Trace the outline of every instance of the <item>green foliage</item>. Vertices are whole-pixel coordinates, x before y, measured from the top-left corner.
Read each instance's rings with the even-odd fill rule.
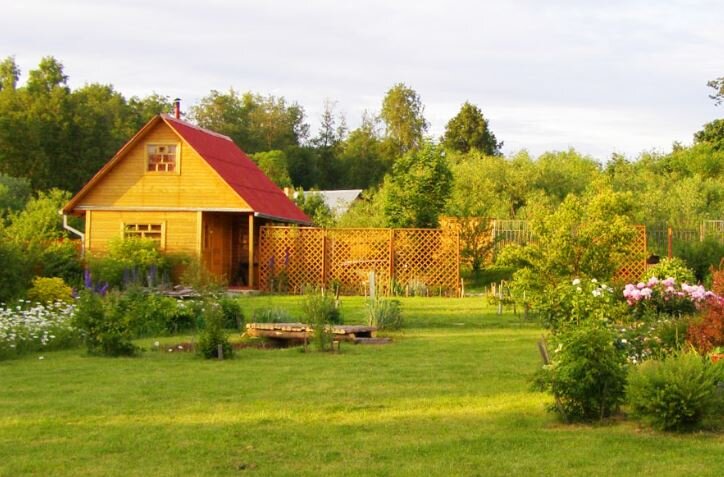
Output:
[[[36,196],[30,199],[23,210],[10,216],[10,223],[5,232],[10,239],[29,248],[34,245],[45,246],[47,242],[61,239],[66,235],[62,227],[62,217],[57,213],[71,197],[69,192],[56,189],[52,189],[47,192],[38,192]]]
[[[130,302],[119,292],[110,292],[105,298],[90,290],[82,290],[79,296],[78,305],[74,319],[74,326],[80,330],[83,335],[83,340],[89,353],[108,356],[130,356],[135,354],[138,350],[132,341],[136,324],[133,315],[128,312]]]
[[[384,228],[387,224],[384,212],[384,205],[387,194],[386,190],[390,187],[389,184],[384,186],[378,191],[371,190],[363,192],[358,200],[354,201],[343,215],[337,219],[336,225],[339,227],[358,228]]]
[[[339,168],[342,172],[344,188],[360,188],[365,189],[375,186],[381,182],[385,173],[390,169],[391,159],[385,155],[385,151],[377,130],[377,120],[368,116],[363,116],[362,123],[359,128],[351,131],[340,145],[339,160]]]
[[[631,248],[636,232],[626,214],[629,197],[604,188],[599,190],[592,190],[584,197],[569,195],[555,211],[543,209],[536,210],[530,223],[535,240],[523,247],[512,248],[497,261],[502,265],[514,265],[522,268],[514,275],[514,286],[520,290],[535,295],[545,294],[548,289],[555,288],[558,283],[578,277],[594,278],[605,283],[610,283],[615,273],[627,259],[640,258],[634,256]]]
[[[81,285],[84,267],[80,256],[78,241],[64,240],[50,242],[39,254],[38,261],[34,266],[35,271],[43,276],[50,277],[57,277],[61,278],[70,285],[77,288]]]
[[[483,115],[479,107],[473,105],[466,101],[462,106],[458,114],[447,123],[444,135],[442,139],[442,143],[445,148],[456,151],[466,153],[473,149],[488,155],[498,155],[502,146],[502,142],[498,142],[494,134],[490,131],[488,122]]]
[[[306,291],[302,305],[302,311],[306,321],[314,330],[313,342],[318,351],[324,351],[331,350],[333,335],[331,329],[331,325],[342,324],[343,321],[338,304],[332,295],[312,289]]]
[[[28,180],[24,178],[19,178],[13,177],[0,173],[0,217],[6,217],[12,213],[16,213],[23,209],[30,198],[32,193],[32,189]]]
[[[693,272],[684,261],[676,257],[670,259],[666,258],[662,259],[659,263],[647,269],[642,279],[647,280],[653,277],[660,279],[674,278],[677,283],[695,283],[695,277]]]
[[[297,205],[307,216],[311,218],[314,224],[319,227],[330,227],[334,225],[335,219],[330,207],[326,203],[322,195],[311,190],[307,195],[303,190],[296,190],[294,197],[294,201]]]
[[[131,285],[149,286],[153,287],[159,285],[165,277],[168,277],[170,270],[170,263],[167,257],[160,252],[156,241],[149,239],[131,238],[125,239],[117,238],[109,241],[107,253],[91,257],[88,262],[94,282],[99,283],[108,283],[111,287],[122,288]]]
[[[721,241],[714,237],[705,237],[703,241],[682,242],[678,242],[674,248],[674,252],[675,256],[681,258],[692,271],[696,282],[706,283],[710,277],[712,268],[718,267],[724,255],[724,242]]]
[[[594,279],[575,279],[570,282],[562,282],[555,287],[548,289],[532,303],[540,315],[544,325],[550,329],[555,330],[572,325],[578,325],[591,321],[602,324],[622,315],[624,305],[616,299],[613,288]]]
[[[452,184],[452,174],[442,149],[430,143],[425,143],[420,149],[409,152],[395,162],[386,191],[384,212],[390,227],[407,227],[430,228],[437,226],[439,215],[444,209],[451,192]]]
[[[224,317],[223,324],[226,329],[233,329],[239,331],[243,331],[244,327],[244,314],[240,302],[236,299],[227,295],[219,297],[219,303],[222,309],[223,317]]]
[[[71,287],[66,284],[62,278],[52,277],[54,278],[36,277],[32,281],[32,287],[28,290],[27,297],[31,302],[44,303],[60,301],[70,303],[73,299]]]
[[[194,290],[204,295],[219,295],[224,289],[226,285],[226,281],[222,278],[209,272],[200,260],[196,258],[191,258],[185,257],[181,266],[184,268],[179,281],[184,285],[190,286]]]
[[[647,361],[631,370],[627,392],[627,398],[632,407],[634,414],[658,429],[670,431],[688,431],[700,427],[707,417],[724,412],[724,395],[718,388],[718,384],[724,381],[724,363],[713,364],[693,351],[677,353],[664,359]]]
[[[289,323],[295,321],[294,317],[284,308],[278,307],[266,307],[262,308],[258,308],[253,311],[252,321],[258,323]]]
[[[382,298],[377,296],[373,299],[368,300],[367,305],[367,322],[369,326],[374,326],[381,330],[385,329],[392,330],[398,330],[402,328],[404,323],[402,313],[401,304],[400,300]]]
[[[27,257],[20,246],[14,243],[0,240],[0,303],[6,303],[21,296],[30,285],[30,280],[32,276],[32,269]]]
[[[278,186],[282,188],[292,186],[292,182],[289,175],[286,155],[284,151],[276,150],[271,151],[254,153],[251,157],[268,178]]]
[[[224,312],[221,304],[211,298],[208,297],[204,299],[203,308],[203,314],[204,326],[199,335],[196,345],[197,353],[207,359],[219,359],[219,347],[221,347],[223,354],[223,358],[226,359],[233,357],[233,349],[224,330]]]
[[[284,150],[291,146],[298,146],[307,138],[309,126],[304,122],[304,109],[296,103],[289,104],[284,97],[266,96],[249,92],[241,94],[231,88],[227,94],[214,89],[196,105],[190,109],[190,116],[202,127],[230,136],[239,147],[248,153],[256,153],[261,151]]]
[[[624,400],[626,379],[626,359],[614,344],[614,337],[610,331],[598,323],[587,322],[578,326],[569,328],[555,336],[554,349],[551,358],[551,364],[545,367],[542,378],[544,387],[552,392],[558,404],[552,408],[568,421],[592,421],[610,417]]]
[[[398,83],[389,90],[384,97],[380,117],[386,126],[386,137],[391,143],[397,154],[401,155],[411,150],[423,146],[423,136],[429,125],[423,115],[424,111],[424,106],[417,92],[402,83]]]

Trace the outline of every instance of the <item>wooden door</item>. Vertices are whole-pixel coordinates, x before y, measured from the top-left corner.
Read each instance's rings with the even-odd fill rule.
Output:
[[[203,260],[205,268],[212,274],[229,281],[231,269],[232,242],[231,223],[230,217],[227,214],[217,213],[209,213],[203,215]]]

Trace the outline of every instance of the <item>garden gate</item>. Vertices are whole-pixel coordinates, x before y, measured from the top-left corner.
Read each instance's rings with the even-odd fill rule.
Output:
[[[458,232],[454,230],[432,229],[332,229],[280,226],[261,226],[260,231],[259,260],[260,289],[268,291],[302,292],[305,286],[324,287],[338,287],[343,294],[366,294],[369,273],[374,271],[380,292],[387,294],[393,293],[458,296],[460,292],[460,245]]]

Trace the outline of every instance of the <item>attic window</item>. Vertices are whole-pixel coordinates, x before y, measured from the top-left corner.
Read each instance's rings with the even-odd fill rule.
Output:
[[[155,240],[162,246],[164,237],[165,228],[163,223],[139,224],[123,223],[123,239],[134,238],[139,238]]]
[[[169,144],[149,144],[147,147],[147,172],[176,172],[177,168],[177,145]]]

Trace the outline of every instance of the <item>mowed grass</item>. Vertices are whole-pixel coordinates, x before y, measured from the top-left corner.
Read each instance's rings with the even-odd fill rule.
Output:
[[[48,353],[0,363],[0,475],[83,476],[273,475],[480,476],[508,475],[575,476],[595,475],[716,476],[724,475],[724,435],[706,432],[683,436],[653,432],[628,421],[596,426],[565,426],[544,410],[551,398],[530,390],[529,378],[540,362],[535,343],[543,330],[512,315],[499,316],[479,298],[453,299],[402,299],[407,328],[393,335],[394,344],[382,346],[343,345],[341,354],[303,353],[296,349],[272,350],[245,349],[229,362],[203,361],[188,353],[146,352],[136,359],[87,357],[79,350]],[[252,309],[272,305],[299,310],[299,297],[254,297],[241,300],[248,317]],[[346,322],[363,322],[363,298],[344,298],[343,303]],[[158,338],[165,346],[182,341],[182,337]]]

